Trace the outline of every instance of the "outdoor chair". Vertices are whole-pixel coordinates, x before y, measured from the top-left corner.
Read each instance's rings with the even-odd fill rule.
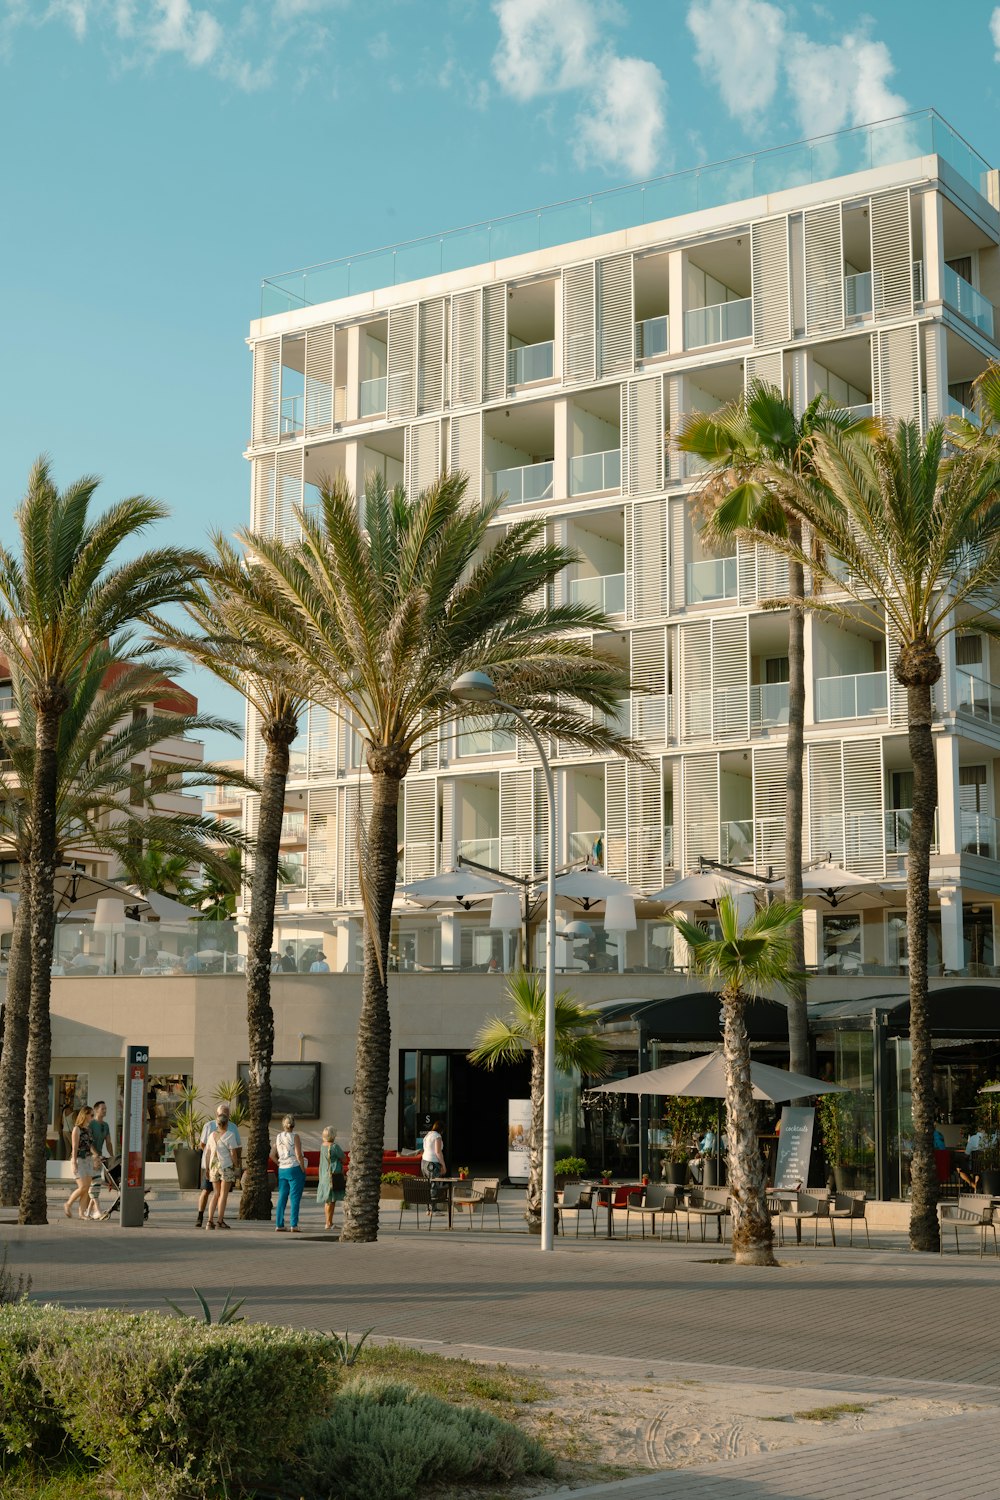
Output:
[[[768,1209],[773,1218],[777,1219],[780,1246],[784,1244],[784,1220],[795,1224],[797,1241],[801,1242],[802,1223],[810,1221],[814,1223],[814,1245],[818,1246],[818,1229],[820,1220],[826,1220],[829,1224],[832,1242],[836,1244],[834,1223],[829,1214],[829,1198],[824,1192],[815,1194],[799,1191],[787,1198],[776,1196],[768,1197]]]
[[[691,1188],[684,1209],[687,1216],[687,1239],[690,1240],[690,1228],[692,1215],[701,1222],[701,1239],[705,1241],[705,1229],[706,1221],[714,1219],[717,1226],[717,1240],[725,1244],[725,1234],[724,1221],[729,1215],[729,1194],[726,1188]]]
[[[420,1228],[421,1210],[425,1210],[428,1230],[432,1228],[435,1216],[432,1209],[431,1183],[429,1179],[408,1177],[404,1176],[402,1182],[402,1196],[398,1228],[402,1224],[404,1212],[409,1208],[415,1209],[414,1220],[417,1228]]]
[[[651,1218],[651,1229],[654,1234],[656,1230],[656,1215],[660,1216],[660,1239],[662,1240],[664,1223],[669,1220],[671,1224],[671,1233],[676,1220],[676,1202],[672,1186],[667,1184],[651,1184],[629,1196],[626,1202],[626,1239],[629,1235],[629,1225],[631,1216],[639,1216],[643,1239],[645,1236],[645,1221],[647,1216]]]
[[[464,1183],[456,1186],[453,1196],[453,1205],[455,1209],[468,1209],[470,1231],[474,1214],[478,1210],[480,1218],[480,1228],[484,1228],[485,1207],[494,1206],[498,1217],[498,1229],[501,1229],[499,1198],[500,1179],[493,1179],[474,1179],[469,1183]]]
[[[864,1223],[867,1244],[870,1249],[870,1237],[866,1214],[867,1190],[847,1190],[836,1193],[830,1205],[829,1212],[832,1230],[836,1221],[848,1221],[850,1233],[849,1244],[853,1247],[853,1225],[857,1220]]]
[[[938,1203],[937,1208],[939,1222],[940,1252],[944,1254],[944,1230],[946,1225],[953,1226],[955,1233],[956,1253],[960,1253],[959,1240],[959,1227],[966,1227],[980,1230],[980,1259],[984,1257],[987,1228],[993,1232],[995,1254],[999,1253],[992,1198],[987,1195],[973,1194],[965,1197],[959,1202],[943,1201]]]
[[[596,1237],[596,1212],[597,1206],[592,1186],[588,1184],[566,1184],[557,1205],[561,1230],[565,1235],[565,1228],[561,1222],[564,1215],[575,1214],[576,1233],[575,1237],[579,1237],[579,1227],[581,1214],[586,1211],[591,1217],[593,1235]]]

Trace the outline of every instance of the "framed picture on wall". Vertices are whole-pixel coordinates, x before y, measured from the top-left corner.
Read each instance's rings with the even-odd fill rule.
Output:
[[[320,1115],[320,1074],[321,1064],[317,1062],[273,1062],[271,1068],[272,1116],[293,1115],[298,1119],[318,1119]],[[250,1066],[246,1061],[237,1064],[238,1077],[246,1089],[248,1083]]]

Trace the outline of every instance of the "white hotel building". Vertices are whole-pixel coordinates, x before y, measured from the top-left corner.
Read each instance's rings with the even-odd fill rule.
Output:
[[[1000,272],[998,175],[935,114],[928,112],[265,281],[261,320],[253,323],[252,526],[295,538],[294,507],[308,504],[323,476],[342,475],[359,493],[372,469],[415,490],[446,468],[467,471],[471,496],[508,493],[501,517],[544,514],[552,536],[579,554],[555,591],[603,605],[614,625],[594,646],[627,664],[633,686],[620,720],[650,751],[650,766],[628,766],[555,745],[560,865],[591,857],[647,895],[707,857],[760,871],[781,866],[785,822],[786,618],[758,605],[782,590],[783,564],[765,548],[733,544],[725,557],[704,547],[693,501],[699,468],[669,438],[685,414],[717,408],[759,376],[789,391],[798,411],[821,390],[854,411],[932,423],[963,407],[976,377],[996,353]],[[811,617],[806,624],[805,854],[892,883],[905,873],[911,783],[903,693],[893,679],[894,642],[885,633]],[[999,849],[1000,660],[983,635],[950,638],[936,701],[940,810],[933,866],[932,973],[992,972]],[[453,867],[459,855],[520,875],[540,867],[545,792],[529,746],[518,738],[461,733],[412,769],[401,806],[402,875],[407,881]],[[357,965],[359,903],[353,847],[354,799],[367,795],[355,737],[315,708],[294,754],[288,806],[307,811],[304,872],[285,913],[328,917],[339,970]],[[808,961],[826,972],[900,974],[906,965],[900,896],[885,909],[810,919]],[[484,911],[420,914],[401,902],[394,947],[401,968],[479,968],[500,946]],[[645,972],[671,969],[669,942],[656,909],[639,907],[644,918],[627,939],[626,968]],[[620,936],[599,934],[596,946],[560,946],[565,967],[607,966]]]

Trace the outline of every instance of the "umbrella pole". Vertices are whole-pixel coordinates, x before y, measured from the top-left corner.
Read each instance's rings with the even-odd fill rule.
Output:
[[[716,1186],[721,1187],[721,1100],[717,1099],[716,1143]]]

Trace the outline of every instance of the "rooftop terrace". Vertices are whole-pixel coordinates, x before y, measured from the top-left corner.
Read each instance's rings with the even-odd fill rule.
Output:
[[[262,280],[261,313],[264,317],[621,230],[928,155],[939,155],[985,198],[988,163],[934,110],[925,110],[660,177],[327,262]]]

